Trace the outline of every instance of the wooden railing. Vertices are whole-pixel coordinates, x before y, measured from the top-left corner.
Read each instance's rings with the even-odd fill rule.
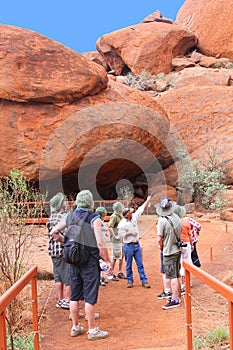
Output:
[[[24,221],[28,224],[46,224],[48,220],[49,214],[49,202],[22,202],[20,203],[14,203],[15,206],[20,206],[24,212],[25,213],[25,217]],[[113,211],[112,207],[114,203],[119,201],[124,204],[125,208],[126,207],[130,204],[128,200],[121,200],[117,199],[119,200],[96,200],[94,201],[95,207],[96,208],[100,206],[105,207],[108,214],[107,218],[106,216],[106,222],[108,218],[109,220],[109,216]],[[74,204],[74,201],[67,201],[69,208],[67,209],[72,209]],[[147,206],[145,209],[144,213],[147,214],[147,215],[151,213],[150,208]],[[31,218],[30,214],[31,212],[35,212]],[[36,210],[31,210],[31,208],[36,208]],[[152,204],[151,206],[156,203],[151,203]],[[154,215],[155,211],[154,209],[153,213]]]
[[[193,350],[192,343],[192,321],[191,302],[190,281],[190,273],[195,276],[224,297],[228,300],[229,317],[230,349],[233,350],[233,288],[232,288],[220,281],[215,278],[204,271],[189,263],[183,261],[183,266],[185,270],[185,288],[186,292],[185,296],[186,306],[186,320],[187,342],[187,350]]]
[[[38,267],[34,266],[21,278],[11,287],[0,297],[0,350],[7,350],[7,346],[6,323],[5,316],[6,316],[5,312],[7,307],[28,283],[31,282],[31,288],[32,294],[31,292],[32,308],[33,327],[34,341],[34,350],[39,350],[39,344],[38,321],[38,311],[37,294],[36,275]]]

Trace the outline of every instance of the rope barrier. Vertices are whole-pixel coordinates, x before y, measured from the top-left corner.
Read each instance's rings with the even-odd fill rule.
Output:
[[[38,325],[40,325],[41,320],[45,312],[46,308],[47,305],[52,293],[54,289],[54,283],[53,286],[50,288],[49,293],[43,308],[40,316],[38,321]]]

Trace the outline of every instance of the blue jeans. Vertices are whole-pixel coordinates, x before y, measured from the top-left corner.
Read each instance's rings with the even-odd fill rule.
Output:
[[[135,244],[124,244],[124,250],[126,265],[126,273],[128,282],[134,283],[132,267],[133,258],[134,258],[136,263],[141,282],[146,284],[147,280],[147,277],[144,271],[144,268],[142,260],[142,255],[141,248],[139,243]]]

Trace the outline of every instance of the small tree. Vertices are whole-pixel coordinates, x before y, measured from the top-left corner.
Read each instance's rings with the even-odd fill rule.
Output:
[[[29,184],[21,172],[14,168],[10,173],[10,176],[0,179],[0,230],[1,234],[0,245],[0,293],[2,294],[18,280],[22,276],[25,271],[26,264],[29,257],[29,249],[33,236],[33,225],[26,226],[25,219],[28,217],[37,217],[39,207],[33,206],[29,207],[23,203],[30,201],[37,202],[42,200],[40,194],[36,191],[30,188]],[[20,298],[16,298],[9,306],[7,314],[8,332],[11,336],[13,329],[17,324],[20,328],[22,305]],[[14,348],[12,337],[11,342],[12,349]]]
[[[125,187],[121,187],[119,193],[119,199],[130,200],[132,200],[133,194],[133,193],[130,188],[129,186],[123,186]]]
[[[177,149],[177,155],[181,162],[181,166],[180,177],[178,181],[180,187],[188,189],[194,200],[196,207],[202,207],[208,209],[219,210],[226,204],[223,199],[223,195],[226,190],[226,186],[223,182],[224,178],[225,170],[223,166],[218,157],[217,144],[212,144],[206,149],[207,156],[202,162],[195,160],[191,161],[188,155],[181,149]]]

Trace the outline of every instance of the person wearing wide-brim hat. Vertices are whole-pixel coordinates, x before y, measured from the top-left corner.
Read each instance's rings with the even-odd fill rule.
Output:
[[[60,240],[55,240],[51,233],[54,226],[58,223],[65,220],[67,215],[66,210],[66,199],[63,193],[59,192],[50,199],[50,211],[51,213],[47,224],[49,241],[48,250],[49,255],[52,260],[56,292],[58,299],[56,306],[65,309],[69,309],[70,295],[71,291],[70,288],[70,284],[69,265],[63,259],[63,245],[64,239],[63,235],[64,231],[61,231],[60,236],[61,234]]]
[[[180,219],[178,215],[174,213],[176,203],[172,201],[167,197],[162,197],[159,203],[155,206],[157,214],[159,216],[157,225],[158,241],[158,245],[159,249],[163,252],[163,262],[164,270],[166,278],[171,280],[171,285],[172,293],[171,300],[169,300],[167,304],[163,306],[164,310],[177,307],[180,305],[180,266],[181,250],[177,243],[180,238],[181,233],[182,229],[182,224]]]

